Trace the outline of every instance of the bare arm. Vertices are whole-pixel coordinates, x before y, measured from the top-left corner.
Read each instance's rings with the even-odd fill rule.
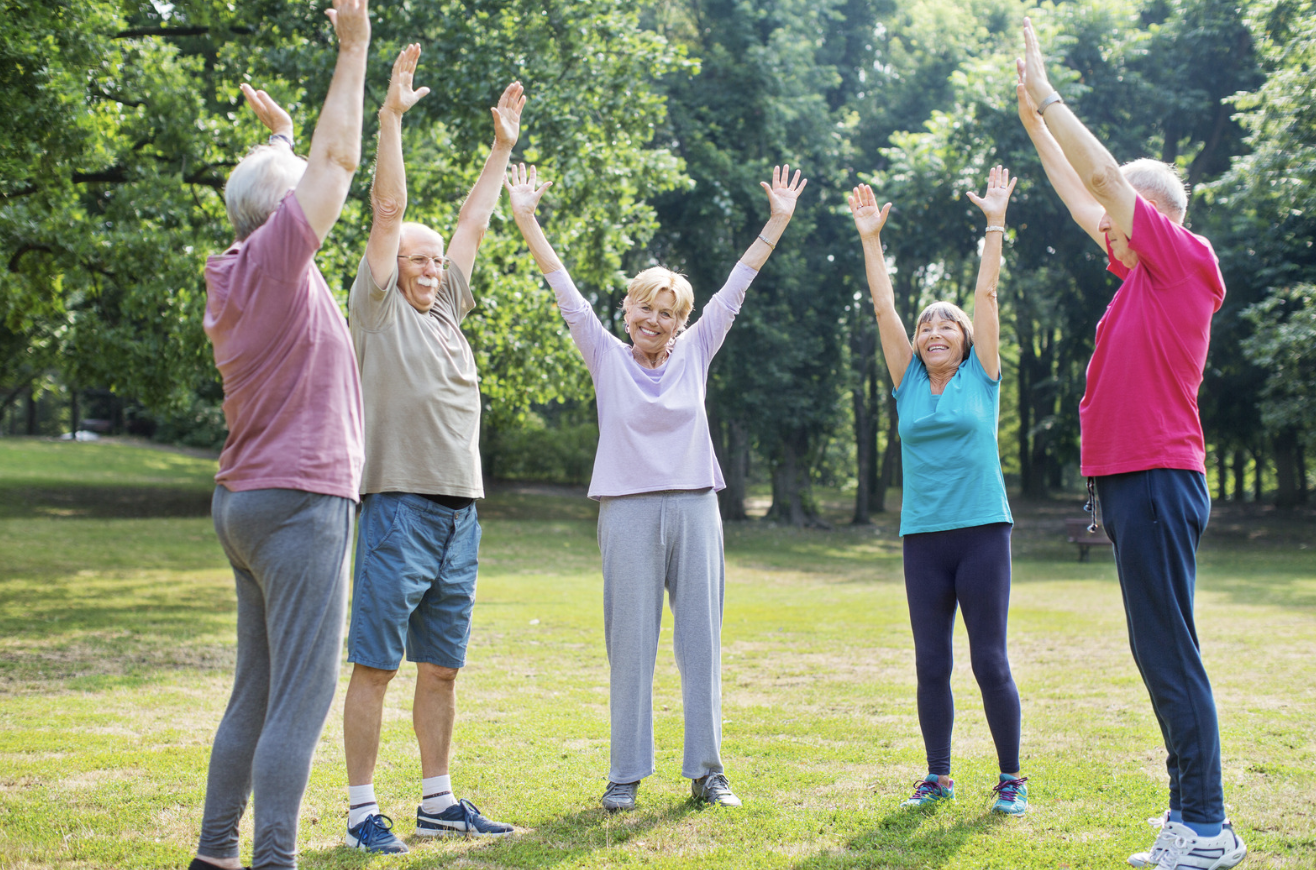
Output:
[[[1137,194],[1120,171],[1119,164],[1111,154],[1063,103],[1055,103],[1046,109],[1043,119],[1067,161],[1085,188],[1125,235],[1131,235]],[[1033,102],[1039,105],[1054,91],[1047,78],[1038,41],[1029,19],[1024,20],[1025,56],[1023,60],[1024,86]],[[1098,236],[1104,251],[1106,242]]]
[[[799,195],[807,184],[807,179],[801,179],[799,169],[795,173],[794,179],[790,179],[789,165],[774,167],[772,184],[759,182],[769,196],[770,206],[770,217],[763,229],[742,256],[740,262],[757,271],[765,264],[790,221]]]
[[[366,255],[375,286],[385,287],[396,272],[402,226],[407,202],[406,178],[401,136],[402,116],[430,91],[428,87],[413,90],[413,77],[421,50],[419,44],[412,44],[402,50],[395,61],[386,98],[379,112],[379,137],[375,170],[371,193],[373,217]]]
[[[864,250],[867,279],[874,306],[884,358],[894,386],[898,388],[913,357],[913,349],[895,306],[894,291],[887,270],[880,237],[891,207],[889,202],[879,209],[874,195],[869,185],[861,184],[853,189],[848,201]]]
[[[491,107],[495,125],[495,141],[478,178],[462,207],[448,247],[447,256],[468,278],[472,273],[476,255],[488,226],[489,219],[497,202],[509,158],[518,138],[521,112],[526,100],[520,82],[513,82],[504,90],[497,107]]]
[[[509,194],[514,219],[542,273],[547,274],[565,268],[547,239],[535,216],[537,205],[552,181],[538,186],[536,169],[533,165],[528,169],[522,164],[510,169],[504,182]]]
[[[334,8],[325,12],[333,23],[340,44],[334,74],[312,138],[307,168],[295,190],[295,196],[318,239],[322,242],[337,219],[348,194],[352,178],[359,164],[364,92],[364,77],[371,31],[368,13],[368,0],[334,0]]]
[[[1001,265],[1006,209],[1018,178],[1010,179],[1008,170],[997,165],[990,172],[986,194],[980,198],[975,192],[968,192],[969,199],[983,211],[987,221],[987,229],[975,293],[974,324],[974,350],[985,372],[994,380],[1000,376],[999,341],[999,311],[997,288]]]
[[[1105,251],[1104,234],[1098,229],[1104,208],[1086,188],[1036,110],[1036,105],[1026,89],[1024,63],[1017,61],[1019,79],[1016,89],[1019,116],[1040,157],[1044,170],[1053,188],[1069,210],[1074,221]],[[1056,107],[1050,106],[1048,113]]]

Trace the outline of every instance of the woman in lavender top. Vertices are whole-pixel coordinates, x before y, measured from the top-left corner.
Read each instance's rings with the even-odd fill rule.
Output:
[[[693,307],[693,291],[685,277],[658,266],[632,278],[624,304],[628,344],[608,331],[573,283],[535,218],[536,205],[552,182],[537,186],[535,168],[513,167],[506,181],[515,219],[535,259],[555,293],[560,310],[592,376],[596,388],[600,436],[589,495],[600,501],[598,534],[603,566],[605,631],[610,669],[611,756],[608,786],[601,803],[609,810],[633,810],[639,780],[654,773],[652,686],[665,588],[674,615],[674,654],[681,674],[685,727],[683,775],[691,780],[695,800],[730,807],[742,804],[731,791],[720,757],[721,721],[720,636],[725,582],[722,529],[715,492],[725,486],[713,449],[705,409],[707,370],[740,308],[747,288],[787,227],[805,182],[785,166],[774,168],[772,185],[762,182],[770,203],[770,218],[692,328],[685,328]]]

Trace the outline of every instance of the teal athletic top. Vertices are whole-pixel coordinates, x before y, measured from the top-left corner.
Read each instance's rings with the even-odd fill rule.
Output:
[[[949,530],[1001,522],[1013,523],[999,459],[997,439],[1000,379],[989,378],[973,350],[939,396],[932,394],[929,376],[920,358],[913,356],[899,387],[892,392],[896,400],[902,450],[903,490],[900,535]]]

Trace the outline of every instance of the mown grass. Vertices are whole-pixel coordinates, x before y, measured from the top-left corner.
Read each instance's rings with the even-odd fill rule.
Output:
[[[1144,819],[1164,808],[1164,766],[1158,731],[1127,648],[1122,609],[1109,554],[1080,565],[1059,532],[1074,503],[1018,508],[1011,654],[1024,705],[1024,771],[1031,777],[1032,811],[1023,819],[998,819],[986,813],[995,760],[961,632],[957,639],[956,803],[925,815],[895,808],[923,767],[895,518],[883,516],[875,528],[803,531],[750,523],[727,527],[728,585],[724,640],[724,761],[745,809],[699,811],[680,776],[680,688],[669,645],[662,647],[655,689],[659,773],[641,785],[639,812],[611,817],[597,807],[607,769],[607,670],[601,634],[601,581],[590,501],[550,490],[501,488],[481,507],[485,532],[475,629],[461,693],[454,776],[458,789],[490,815],[523,826],[523,835],[501,843],[415,841],[408,857],[373,857],[339,848],[346,809],[339,696],[325,730],[302,813],[301,864],[307,868],[478,867],[555,868],[1112,868],[1151,841]],[[199,825],[209,745],[227,698],[233,654],[232,579],[203,510],[214,462],[120,445],[0,441],[0,867],[184,867]],[[1311,518],[1223,512],[1203,547],[1198,603],[1199,628],[1221,711],[1227,803],[1251,850],[1247,867],[1316,867],[1316,744],[1316,550]],[[402,833],[410,836],[420,777],[409,715],[413,673],[404,668],[388,698],[376,791]],[[94,509],[83,504],[91,485],[103,486]],[[142,498],[141,490],[173,492],[172,499]]]

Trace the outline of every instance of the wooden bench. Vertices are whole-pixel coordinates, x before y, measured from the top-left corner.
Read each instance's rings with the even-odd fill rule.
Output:
[[[1106,534],[1104,526],[1099,526],[1096,532],[1087,531],[1092,520],[1084,518],[1085,519],[1065,519],[1067,542],[1077,545],[1079,549],[1079,562],[1088,562],[1089,549],[1094,546],[1113,546],[1112,542]]]

